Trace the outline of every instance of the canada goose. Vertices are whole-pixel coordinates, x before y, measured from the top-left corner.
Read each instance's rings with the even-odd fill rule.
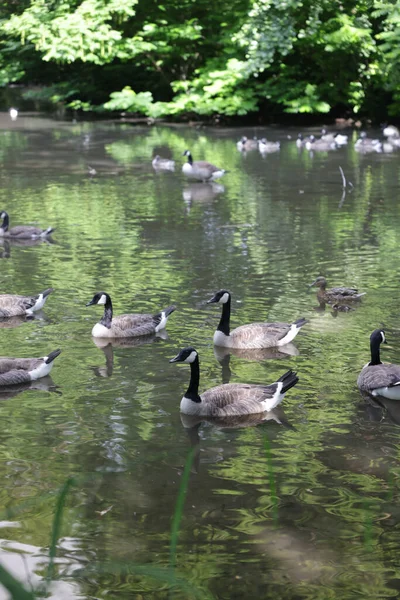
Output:
[[[86,304],[87,307],[95,304],[104,305],[104,315],[100,322],[95,325],[92,330],[92,336],[102,338],[112,338],[133,337],[149,335],[159,332],[166,327],[168,319],[171,313],[175,311],[176,307],[172,305],[157,314],[125,314],[113,317],[113,311],[111,297],[106,292],[99,292],[94,295],[91,301]]]
[[[181,412],[189,415],[210,416],[233,416],[265,412],[271,410],[281,402],[286,392],[298,382],[298,377],[293,371],[289,370],[274,383],[270,385],[244,384],[224,384],[210,389],[199,395],[198,391],[200,375],[199,357],[197,351],[191,346],[180,351],[170,362],[185,362],[190,364],[191,373],[189,386],[180,403]]]
[[[306,150],[327,151],[335,149],[337,148],[335,141],[326,141],[322,139],[316,139],[314,135],[311,135],[309,139],[305,144]]]
[[[358,293],[358,290],[354,288],[342,287],[338,287],[326,289],[327,283],[325,277],[320,276],[308,286],[310,287],[314,286],[318,287],[317,297],[320,303],[337,304],[360,301],[361,299],[366,293]]]
[[[324,127],[321,131],[321,135],[322,134],[320,139],[326,142],[333,142],[339,146],[344,145],[348,143],[348,136],[343,134],[329,133]]]
[[[42,358],[0,358],[0,386],[14,385],[35,380],[44,377],[49,374],[53,366],[53,362],[57,356],[62,352],[58,349],[49,354],[49,355]]]
[[[398,128],[396,126],[390,125],[386,125],[383,130],[383,134],[385,137],[392,138],[398,138],[400,137],[400,133]]]
[[[378,153],[382,152],[382,144],[379,139],[368,138],[366,132],[360,132],[360,136],[357,140],[354,145],[355,150],[361,152],[378,152]]]
[[[35,312],[40,310],[44,305],[49,294],[53,292],[53,288],[48,288],[43,292],[35,296],[26,297],[28,296],[5,294],[0,294],[0,318],[11,317],[21,315],[31,315]]]
[[[251,140],[246,137],[247,136],[242,136],[242,137],[237,143],[237,149],[242,152],[250,151],[252,150],[256,150],[258,147],[258,142],[256,137]]]
[[[222,177],[226,172],[225,170],[221,169],[210,163],[205,161],[193,161],[191,153],[188,149],[184,151],[183,156],[187,156],[187,161],[182,168],[182,172],[187,176],[194,179],[200,180],[204,182],[209,181],[214,181]]]
[[[369,393],[375,396],[381,396],[395,400],[400,400],[400,366],[395,364],[383,363],[380,360],[380,343],[386,343],[385,333],[383,329],[375,329],[370,337],[371,361],[365,365],[361,371],[357,381],[357,384],[360,389]]]
[[[279,142],[275,142],[267,141],[266,138],[262,138],[258,143],[258,148],[261,154],[264,154],[277,151],[280,149],[280,144]]]
[[[55,230],[51,227],[49,227],[45,230],[43,230],[33,226],[16,226],[9,229],[9,216],[7,212],[3,211],[0,214],[0,218],[4,220],[0,228],[0,236],[9,237],[15,239],[32,239],[36,240],[42,238],[42,239],[51,234]]]
[[[155,170],[163,170],[174,171],[175,167],[175,161],[168,159],[162,158],[158,155],[157,155],[153,158],[152,163],[152,165]]]
[[[296,140],[296,146],[299,148],[305,147],[308,142],[310,141],[311,137],[312,136],[308,136],[304,138],[302,134],[300,133],[299,133]]]
[[[243,325],[230,332],[230,322],[231,294],[226,290],[220,290],[206,303],[218,303],[222,304],[222,312],[219,324],[214,334],[213,340],[215,345],[231,348],[267,348],[275,346],[282,346],[292,341],[296,336],[300,329],[307,321],[303,317],[290,324],[280,322],[274,323],[261,322]]]
[[[9,113],[11,120],[15,121],[17,119],[18,115],[18,109],[14,108],[10,108],[9,111]]]

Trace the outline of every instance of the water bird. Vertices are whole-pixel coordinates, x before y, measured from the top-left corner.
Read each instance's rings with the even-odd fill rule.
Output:
[[[258,144],[258,148],[261,154],[264,154],[277,151],[280,149],[280,143],[278,142],[273,142],[269,141],[264,137],[259,140]]]
[[[385,137],[392,138],[399,138],[400,134],[399,130],[396,126],[392,125],[388,125],[383,128],[383,134]]]
[[[9,109],[9,114],[12,121],[15,121],[17,119],[18,115],[18,109],[12,107],[12,108]]]
[[[382,329],[375,329],[370,337],[371,361],[365,365],[361,371],[357,381],[357,384],[360,390],[367,392],[373,396],[382,396],[389,399],[396,400],[400,400],[400,366],[388,363],[382,363],[380,360],[380,347],[381,343],[386,343],[385,331]]]
[[[306,324],[306,319],[301,318],[291,324],[279,322],[275,323],[259,322],[240,326],[230,332],[231,293],[226,290],[220,290],[206,303],[218,303],[222,304],[222,314],[217,329],[214,334],[213,339],[215,345],[230,348],[241,348],[245,349],[258,348],[267,348],[277,346],[282,346],[292,341],[296,336],[302,326]]]
[[[348,143],[348,136],[343,134],[337,133],[332,133],[328,132],[324,127],[321,131],[321,135],[322,134],[320,139],[326,142],[334,142],[335,144],[340,146]]]
[[[3,221],[0,227],[0,236],[13,238],[16,239],[31,239],[36,240],[41,238],[43,239],[50,235],[54,230],[55,228],[49,227],[45,230],[32,226],[28,226],[22,225],[13,227],[9,230],[9,214],[5,211],[0,212],[0,217]]]
[[[360,132],[360,136],[357,140],[354,145],[355,150],[361,152],[378,152],[378,153],[382,152],[382,142],[378,139],[368,138],[366,132]]]
[[[258,142],[256,137],[252,138],[254,139],[249,139],[245,136],[241,136],[243,137],[237,142],[237,149],[242,152],[250,151],[252,150],[256,150],[258,147]]]
[[[322,139],[316,139],[314,135],[310,135],[309,140],[305,144],[306,150],[327,151],[332,150],[337,148],[335,141],[326,141]]]
[[[113,309],[110,295],[104,292],[97,292],[86,306],[97,305],[104,305],[104,314],[101,320],[92,328],[92,336],[99,338],[125,338],[149,335],[156,333],[162,330],[166,327],[169,316],[175,311],[176,307],[172,305],[162,311],[155,314],[125,314],[117,316],[113,316]]]
[[[325,277],[319,275],[309,286],[310,287],[314,286],[318,288],[317,297],[320,303],[337,304],[360,301],[362,297],[367,293],[365,292],[359,294],[357,288],[342,287],[326,288],[327,284]]]
[[[158,155],[157,155],[153,158],[152,163],[152,167],[156,170],[163,170],[174,171],[175,169],[175,161],[174,161],[170,159],[163,158]]]
[[[283,399],[286,392],[298,382],[297,374],[290,369],[275,382],[269,385],[245,384],[240,383],[232,384],[225,384],[211,388],[199,395],[198,391],[200,375],[199,355],[193,347],[188,347],[181,350],[169,363],[184,362],[190,364],[191,372],[189,386],[180,403],[180,409],[183,414],[216,417],[234,416],[267,412],[276,407]]]
[[[0,294],[0,318],[12,317],[22,315],[31,315],[35,312],[40,310],[44,305],[49,295],[54,291],[53,288],[49,288],[35,296],[27,296],[7,294]]]
[[[88,165],[87,167],[88,169],[88,173],[90,177],[93,177],[97,175],[97,170],[95,168]]]
[[[298,148],[305,147],[308,142],[310,142],[311,138],[311,136],[308,136],[304,138],[302,134],[300,133],[299,133],[296,140],[296,145]]]
[[[0,358],[0,386],[14,385],[32,381],[44,377],[49,374],[53,366],[53,362],[62,351],[58,349],[48,354],[50,355],[40,358]]]
[[[188,177],[199,180],[204,182],[209,181],[214,181],[222,177],[227,171],[216,166],[206,161],[193,161],[191,153],[188,149],[184,151],[183,156],[187,156],[187,161],[182,168],[182,172]]]

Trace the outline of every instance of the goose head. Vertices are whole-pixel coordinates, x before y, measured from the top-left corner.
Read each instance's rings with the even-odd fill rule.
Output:
[[[379,347],[381,343],[387,343],[385,335],[385,331],[382,329],[375,329],[370,336],[370,341],[371,347]]]
[[[311,283],[308,287],[312,287],[314,286],[325,289],[327,283],[325,277],[321,276],[320,276],[316,278],[316,280]]]
[[[191,155],[191,154],[190,150],[186,150],[183,152],[183,156],[186,156],[190,157]]]
[[[86,304],[86,306],[97,305],[104,305],[112,301],[110,297],[107,293],[103,292],[97,292],[93,297],[91,301]]]
[[[1,211],[0,216],[1,219],[6,219],[4,218],[8,217],[8,213],[5,211]]]
[[[181,362],[189,363],[193,363],[196,359],[198,355],[197,351],[192,347],[189,347],[182,349],[175,357],[169,360],[170,363]]]
[[[226,304],[229,300],[231,296],[229,291],[225,290],[219,290],[209,301],[208,299],[207,304],[213,303],[217,303]]]

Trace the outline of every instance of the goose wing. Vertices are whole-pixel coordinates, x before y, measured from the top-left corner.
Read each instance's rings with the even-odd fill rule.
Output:
[[[44,230],[33,226],[16,226],[9,229],[9,236],[16,238],[29,238],[39,236],[43,233]]]
[[[230,332],[230,338],[240,340],[241,343],[248,343],[248,346],[256,348],[260,343],[264,343],[269,339],[272,345],[286,336],[289,331],[291,326],[290,324],[278,322],[274,323],[266,323],[263,322],[259,323],[254,323],[240,326]]]
[[[368,391],[372,391],[379,388],[399,386],[400,384],[400,366],[392,364],[387,364],[383,363],[378,365],[367,365],[361,372],[358,381],[359,386]]]
[[[112,318],[112,322],[111,329],[120,333],[122,337],[132,337],[151,334],[155,332],[154,316],[150,314],[124,314]]]
[[[36,303],[37,297],[28,297],[8,294],[0,295],[0,318],[22,315],[24,315],[26,311],[33,307]]]
[[[227,415],[232,416],[250,413],[256,413],[263,412],[262,402],[269,399],[272,399],[277,390],[277,383],[265,386],[261,385],[239,384],[225,384],[210,389],[201,394],[201,400],[204,406],[207,407],[207,416]]]

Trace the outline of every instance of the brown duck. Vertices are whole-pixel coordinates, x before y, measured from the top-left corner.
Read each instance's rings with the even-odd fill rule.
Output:
[[[358,290],[354,288],[342,287],[338,287],[326,289],[327,283],[325,277],[319,276],[316,280],[309,285],[309,287],[315,286],[318,287],[317,297],[320,303],[325,302],[329,304],[340,304],[360,301],[362,297],[366,293],[358,293]]]

